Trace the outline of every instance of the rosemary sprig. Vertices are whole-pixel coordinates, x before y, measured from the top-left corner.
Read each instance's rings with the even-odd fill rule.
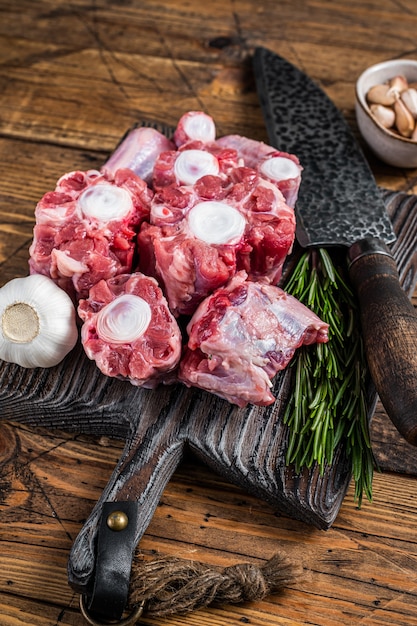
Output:
[[[366,389],[367,367],[363,349],[357,304],[351,290],[326,249],[319,249],[304,252],[284,288],[329,324],[329,343],[299,348],[291,363],[294,380],[294,392],[288,402],[283,420],[289,427],[289,441],[286,459],[287,464],[293,464],[298,473],[302,467],[311,467],[316,462],[323,474],[326,464],[332,463],[337,446],[341,441],[345,441],[346,453],[352,467],[352,474],[355,484],[355,499],[360,507],[364,492],[370,502],[372,498],[372,483],[375,464],[370,441]]]

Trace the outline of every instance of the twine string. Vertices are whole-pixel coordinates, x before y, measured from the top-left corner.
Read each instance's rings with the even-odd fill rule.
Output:
[[[133,560],[129,601],[129,605],[134,606],[145,600],[145,613],[153,617],[164,617],[177,613],[183,614],[212,605],[233,604],[258,600],[295,582],[302,575],[302,567],[284,554],[278,553],[262,565],[247,563],[236,564],[222,569],[195,561],[182,559],[175,557],[162,557],[153,561],[142,561],[137,557]]]

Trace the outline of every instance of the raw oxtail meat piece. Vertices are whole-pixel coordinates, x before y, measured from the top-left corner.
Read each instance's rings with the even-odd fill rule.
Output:
[[[197,149],[193,141],[174,152],[163,153],[155,164],[154,175],[155,194],[151,203],[150,222],[142,225],[138,238],[139,270],[155,277],[163,286],[171,309],[175,315],[184,314],[191,315],[202,300],[213,291],[224,284],[239,270],[244,269],[252,279],[275,283],[280,279],[284,261],[292,247],[295,235],[295,211],[288,206],[279,188],[273,183],[260,175],[255,169],[241,166],[235,150],[221,149],[211,144],[203,144]]]
[[[236,150],[237,155],[243,160],[246,166],[257,170],[259,174],[278,186],[289,206],[294,208],[298,195],[301,179],[302,168],[298,159],[295,155],[284,152],[278,151],[274,148],[262,142],[238,135],[230,135],[219,138],[216,142],[220,148],[227,148]]]
[[[236,271],[236,247],[242,245],[242,237],[245,225],[242,215],[232,207],[223,203],[200,202],[193,205],[180,222],[163,226],[144,223],[138,236],[139,260],[139,269],[146,274],[154,276],[163,287],[171,310],[175,316],[192,314],[201,300],[219,286],[225,284]],[[220,218],[224,223],[224,234],[218,236],[214,244],[214,235],[209,225],[205,232],[201,233],[207,225],[207,213],[222,213]]]
[[[216,136],[216,127],[213,119],[208,115],[201,111],[189,111],[182,116],[179,120],[173,136],[173,140],[177,148],[191,141],[197,141],[205,143],[209,143],[214,141]]]
[[[112,178],[95,170],[85,172],[77,171],[66,174],[59,179],[54,191],[46,193],[37,205],[35,212],[36,221],[33,240],[30,250],[30,272],[49,276],[75,300],[88,296],[89,289],[100,280],[132,271],[136,242],[136,235],[143,220],[148,218],[152,193],[145,182],[128,169],[119,169]]]
[[[324,343],[328,341],[328,325],[295,298],[287,294],[277,286],[248,281],[245,272],[239,272],[231,280],[227,286],[218,290],[202,302],[187,326],[188,342],[179,370],[178,379],[188,386],[195,386],[215,394],[241,407],[249,403],[262,406],[272,404],[275,399],[271,391],[273,376],[288,365],[298,347],[315,343]]]
[[[182,339],[179,328],[155,279],[146,276],[140,273],[134,273],[117,276],[106,281],[101,279],[91,290],[88,299],[79,301],[78,312],[82,321],[81,338],[84,349],[88,357],[95,361],[102,373],[108,376],[128,380],[134,385],[152,389],[177,367],[181,354]]]
[[[139,127],[132,130],[127,134],[101,169],[101,172],[111,177],[115,176],[116,172],[120,169],[128,168],[148,184],[151,184],[154,166],[157,159],[161,153],[167,151],[175,149],[175,144],[163,134],[156,130],[150,127]]]

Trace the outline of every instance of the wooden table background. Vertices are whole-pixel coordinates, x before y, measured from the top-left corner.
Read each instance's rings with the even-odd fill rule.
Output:
[[[285,56],[319,82],[342,111],[356,133],[354,106],[354,80],[368,65],[391,58],[417,58],[417,4],[415,0],[215,0],[205,3],[188,0],[70,0],[0,0],[0,284],[26,273],[36,203],[65,171],[99,166],[134,122],[149,119],[174,125],[185,110],[202,109],[214,117],[219,134],[236,133],[267,140],[251,71],[250,55],[255,45],[263,45]],[[280,549],[303,562],[306,574],[299,583],[258,603],[200,611],[188,616],[160,620],[142,619],[143,624],[200,626],[312,624],[417,625],[417,451],[398,439],[380,406],[373,427],[374,442],[391,437],[393,454],[406,462],[375,476],[374,501],[357,508],[350,488],[333,528],[323,532],[276,514],[269,506],[224,481],[191,457],[183,463],[169,484],[140,547],[147,554],[159,553],[200,560],[215,565],[228,565],[246,560],[261,563]],[[81,626],[86,623],[78,611],[78,597],[67,585],[66,565],[71,545],[106,483],[121,453],[124,443],[8,423],[0,424],[0,626]],[[380,185],[417,194],[417,170],[399,170],[384,165],[365,151]]]

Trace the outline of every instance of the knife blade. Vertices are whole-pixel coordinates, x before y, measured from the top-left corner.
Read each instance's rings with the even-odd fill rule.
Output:
[[[388,246],[395,238],[391,223],[386,213],[382,197],[366,158],[342,114],[323,90],[307,75],[284,58],[265,48],[259,47],[254,51],[253,66],[257,90],[266,126],[270,144],[279,150],[297,155],[303,168],[301,183],[295,209],[297,221],[296,238],[302,247],[321,247],[342,246],[346,247],[350,279],[358,297],[363,338],[369,369],[377,391],[386,412],[397,429],[410,444],[417,445],[417,313],[401,287],[395,262]]]

